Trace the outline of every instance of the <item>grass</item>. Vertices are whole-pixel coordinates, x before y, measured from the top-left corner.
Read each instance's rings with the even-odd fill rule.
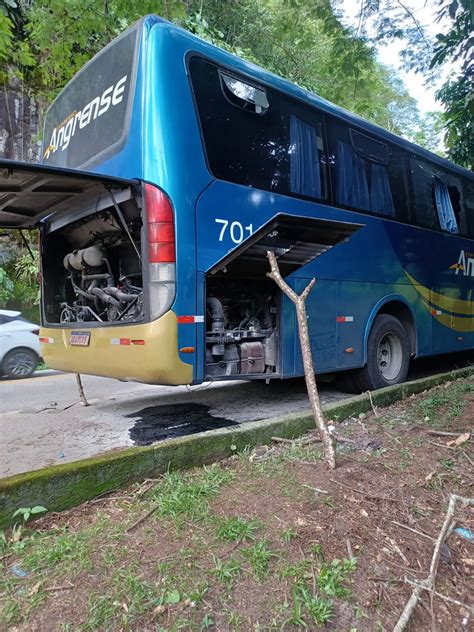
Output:
[[[262,526],[260,521],[256,519],[247,520],[237,515],[236,517],[222,518],[218,520],[218,526],[216,534],[219,539],[230,541],[241,541],[256,540],[256,531]]]
[[[225,470],[217,464],[208,468],[204,466],[199,476],[193,476],[189,473],[173,472],[166,474],[160,482],[155,486],[151,498],[158,506],[156,516],[172,518],[178,528],[185,526],[189,520],[200,521],[207,519],[209,515],[209,501],[217,496],[224,485],[228,484],[233,480],[234,474],[231,470]]]
[[[264,538],[255,542],[251,547],[244,549],[242,553],[243,555],[249,563],[252,570],[256,577],[257,581],[261,581],[268,575],[271,557],[277,557],[278,553],[269,549],[267,539]]]
[[[460,381],[449,384],[449,389],[444,386],[434,390],[434,392],[427,397],[421,399],[417,404],[418,412],[422,415],[425,422],[435,427],[446,426],[446,420],[451,421],[455,418],[461,416],[467,402],[463,396],[470,393],[474,392],[474,384],[468,382]]]
[[[214,556],[214,567],[213,571],[218,581],[224,585],[229,591],[232,587],[235,580],[239,577],[242,570],[242,564],[235,559],[231,558],[230,560],[226,561]]]
[[[346,559],[342,560],[334,559],[329,563],[323,563],[316,580],[319,590],[328,596],[332,597],[347,598],[351,593],[347,587],[348,576],[356,569],[356,559]]]
[[[356,567],[356,559],[345,560],[334,559],[329,562],[321,562],[318,570],[314,569],[318,559],[322,558],[322,550],[318,547],[311,551],[311,557],[305,557],[294,563],[284,562],[279,571],[280,577],[291,581],[293,585],[292,596],[291,613],[282,626],[289,625],[311,629],[313,624],[321,627],[332,620],[335,605],[334,599],[346,599],[351,596],[348,586],[349,577]]]

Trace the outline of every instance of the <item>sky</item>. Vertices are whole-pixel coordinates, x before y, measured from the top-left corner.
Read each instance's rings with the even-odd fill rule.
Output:
[[[419,110],[423,114],[429,111],[441,110],[441,106],[435,99],[436,86],[426,86],[421,75],[401,68],[399,61],[399,53],[405,47],[402,40],[378,46],[378,56],[380,61],[386,65],[395,67],[403,80],[411,96],[417,100]],[[434,35],[443,28],[435,20],[438,4],[437,0],[405,0],[404,5],[410,9],[422,26],[426,28],[428,32]],[[349,24],[356,26],[357,22],[356,16],[360,6],[360,0],[342,0],[339,6]],[[445,74],[450,70],[446,69],[438,81],[438,85],[442,84]]]

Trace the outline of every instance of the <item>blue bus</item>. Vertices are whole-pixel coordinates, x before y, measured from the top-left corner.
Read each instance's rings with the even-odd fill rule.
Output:
[[[318,280],[307,301],[310,336],[316,372],[350,371],[357,389],[374,389],[405,380],[410,358],[472,349],[474,339],[473,289],[474,262],[474,178],[473,174],[155,16],[147,16],[102,50],[70,82],[51,105],[45,117],[42,165],[0,161],[0,225],[19,228],[40,227],[42,271],[42,351],[48,366],[63,370],[159,384],[193,384],[207,380],[287,378],[304,374],[294,307],[267,276],[266,251],[273,242],[287,280],[298,293],[314,276]]]

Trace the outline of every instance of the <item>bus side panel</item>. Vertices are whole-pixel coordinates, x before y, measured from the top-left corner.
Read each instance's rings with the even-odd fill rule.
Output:
[[[310,339],[314,365],[317,372],[333,370],[336,368],[336,326],[337,282],[322,279],[317,281],[306,301],[306,309],[308,317]],[[295,373],[303,373],[303,366],[299,339],[297,336],[295,354]],[[300,295],[311,280],[307,278],[303,279],[299,278],[296,283],[296,290]]]
[[[473,326],[474,316],[472,300],[472,288],[474,272],[474,258],[472,267],[469,262],[469,253],[472,248],[471,242],[462,236],[450,235],[433,230],[391,223],[387,225],[387,233],[397,256],[401,262],[407,286],[406,292],[411,302],[415,301],[412,290],[416,292],[418,335],[423,335],[429,327],[431,334],[429,347],[424,340],[418,344],[419,355],[430,354],[437,354],[469,349],[474,346]]]

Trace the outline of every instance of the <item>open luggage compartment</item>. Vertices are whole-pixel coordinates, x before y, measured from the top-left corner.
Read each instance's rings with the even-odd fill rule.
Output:
[[[249,376],[271,377],[276,375],[278,362],[278,296],[276,286],[270,280],[246,280],[209,277],[207,285],[206,310],[206,378],[210,379]]]

